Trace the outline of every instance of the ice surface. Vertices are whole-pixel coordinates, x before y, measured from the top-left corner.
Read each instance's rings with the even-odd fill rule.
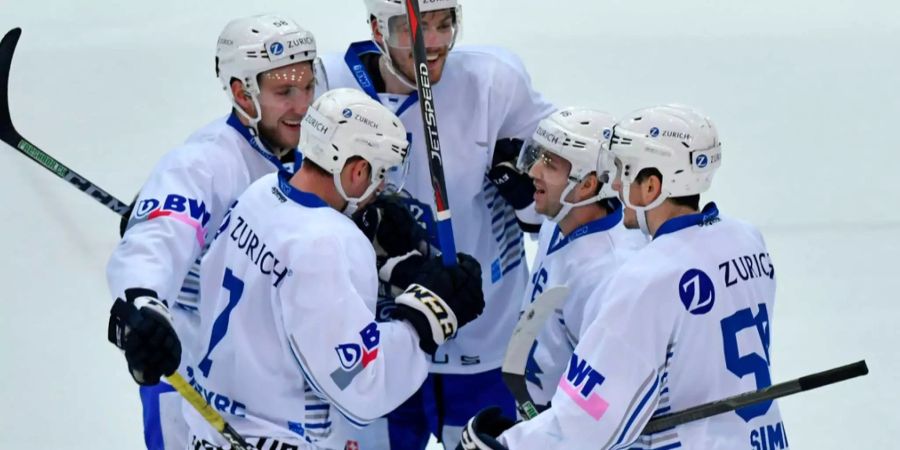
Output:
[[[900,283],[893,260],[900,251],[900,185],[894,177],[900,165],[896,134],[900,103],[896,83],[900,75],[900,7],[889,1],[775,1],[737,2],[648,0],[643,2],[572,0],[559,2],[467,0],[463,42],[506,45],[522,56],[538,88],[557,104],[602,107],[616,114],[661,102],[679,102],[703,108],[718,124],[724,143],[724,164],[709,195],[725,213],[758,223],[767,237],[780,280],[772,337],[773,379],[777,382],[866,357],[872,373],[867,377],[782,400],[781,407],[792,447],[821,449],[890,447],[888,427],[898,425],[898,294]],[[228,108],[213,72],[213,45],[220,28],[231,18],[256,12],[283,11],[315,32],[322,51],[343,51],[347,42],[368,37],[362,2],[354,0],[241,2],[226,0],[132,2],[40,0],[0,1],[0,33],[18,25],[25,30],[13,63],[10,90],[13,118],[21,133],[55,157],[125,201],[132,197],[156,160],[196,128]],[[0,144],[0,239],[3,297],[0,301],[0,448],[112,449],[141,447],[140,413],[136,391],[119,354],[104,338],[109,304],[103,266],[117,238],[117,216],[11,149]]]

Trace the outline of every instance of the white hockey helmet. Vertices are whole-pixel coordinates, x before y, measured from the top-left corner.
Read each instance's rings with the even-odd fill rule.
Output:
[[[570,162],[571,166],[566,187],[560,195],[561,210],[550,219],[555,222],[562,220],[572,208],[587,205],[615,195],[610,186],[611,174],[614,169],[611,158],[605,144],[611,135],[612,128],[615,123],[614,117],[609,113],[585,108],[571,107],[555,112],[540,122],[530,141],[524,145],[517,162],[517,168],[527,174],[533,165],[540,160],[544,152],[550,152]],[[574,203],[565,200],[566,196],[586,177],[594,172],[603,186],[596,196]]]
[[[384,46],[376,42],[387,62],[386,66],[403,84],[412,89],[416,89],[415,80],[409,80],[395,67],[388,50],[385,46],[400,48],[408,48],[413,44],[409,42],[403,42],[393,31],[398,23],[404,24],[408,29],[407,14],[404,0],[364,0],[370,20],[374,17],[377,21],[378,29],[384,40]],[[419,0],[420,13],[424,13],[448,9],[452,9],[454,14],[453,27],[446,44],[451,50],[461,34],[462,26],[462,7],[459,0]]]
[[[721,164],[721,146],[716,128],[709,118],[692,108],[680,105],[664,105],[639,110],[632,113],[614,126],[609,149],[620,165],[624,201],[629,207],[639,212],[638,216],[642,229],[646,227],[646,211],[655,208],[668,198],[695,195],[708,191],[714,174]],[[628,194],[629,188],[641,171],[654,167],[662,176],[661,195],[648,206],[638,207],[631,204]]]
[[[269,14],[246,17],[233,20],[227,24],[219,36],[216,51],[216,71],[221,83],[238,112],[251,122],[251,128],[256,131],[256,126],[261,119],[259,100],[260,91],[257,78],[260,73],[297,63],[316,60],[316,43],[313,35],[285,16]],[[243,109],[238,106],[230,87],[232,79],[240,80],[254,103],[258,117],[250,117]]]
[[[359,90],[347,88],[340,88],[326,92],[311,105],[301,125],[302,130],[299,146],[304,156],[326,171],[332,174],[337,191],[348,204],[343,213],[352,215],[361,201],[371,195],[386,177],[391,169],[399,167],[402,171],[396,179],[403,180],[408,166],[407,156],[409,144],[405,127],[397,117],[381,104]],[[355,198],[348,197],[341,184],[340,175],[347,161],[355,156],[365,159],[371,165],[371,184],[363,194]]]
[[[384,37],[386,43],[395,47],[392,37],[392,19],[397,18],[406,19],[407,13],[404,0],[364,0],[370,19],[373,17],[377,20],[379,30]],[[420,13],[424,14],[428,12],[443,10],[448,9],[452,9],[454,14],[454,21],[452,38],[448,44],[451,48],[454,44],[460,33],[462,24],[462,8],[459,0],[419,0]]]

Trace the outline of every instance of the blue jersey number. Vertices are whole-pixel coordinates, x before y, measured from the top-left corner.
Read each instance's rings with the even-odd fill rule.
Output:
[[[231,313],[240,300],[244,289],[244,282],[233,274],[230,268],[226,268],[222,285],[229,293],[229,300],[227,305],[216,319],[213,325],[209,345],[206,354],[198,365],[198,369],[208,378],[212,363],[210,355],[214,349],[226,334],[228,327]]]
[[[739,311],[721,321],[725,360],[727,369],[739,378],[753,374],[758,390],[771,386],[771,378],[769,368],[769,322],[766,305],[759,303],[759,313],[754,316],[752,310],[748,308]],[[757,330],[765,354],[751,353],[742,356],[738,348],[737,334],[743,330],[751,328]],[[766,414],[771,406],[772,400],[737,409],[736,413],[744,420],[748,422],[752,419]]]
[[[542,266],[539,271],[535,272],[532,278],[533,289],[530,298],[530,302],[534,302],[535,298],[539,295],[543,293],[544,288],[548,278],[548,272]]]

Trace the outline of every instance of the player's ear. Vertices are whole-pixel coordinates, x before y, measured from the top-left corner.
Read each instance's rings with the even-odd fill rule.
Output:
[[[246,113],[252,117],[256,116],[255,106],[248,92],[244,88],[243,84],[240,80],[233,78],[230,85],[231,92],[238,106],[242,108]]]
[[[599,191],[599,181],[594,173],[591,173],[584,178],[578,185],[578,201],[592,197],[596,195]]]
[[[640,184],[639,183],[641,199],[644,205],[648,205],[658,198],[661,194],[662,180],[655,174],[647,176]]]
[[[369,22],[371,28],[372,34],[372,39],[379,44],[383,45],[383,36],[379,29],[377,19],[372,15]]]

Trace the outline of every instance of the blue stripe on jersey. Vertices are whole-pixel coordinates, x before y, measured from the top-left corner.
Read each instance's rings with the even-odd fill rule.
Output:
[[[318,423],[306,423],[304,424],[304,428],[311,429],[323,429],[331,427],[332,423],[332,422],[328,421],[330,422]]]
[[[327,410],[331,407],[330,406],[329,404],[314,404],[310,405],[306,405],[305,408],[307,410]]]
[[[330,402],[340,414],[346,418],[350,422],[358,427],[364,427],[373,421],[366,421],[362,419],[353,417],[338,404],[333,401],[318,384],[315,380],[306,370],[298,355],[296,353],[293,345],[288,344],[292,355],[306,382],[312,387],[314,391],[320,394],[320,396]]]
[[[513,269],[520,266],[525,256],[523,233],[519,228],[518,221],[515,215],[515,209],[499,196],[499,190],[485,177],[483,188],[487,206],[492,219],[491,228],[494,238],[498,245],[499,254],[491,265],[491,278],[493,283],[497,282]]]
[[[181,288],[181,292],[187,293],[190,294],[199,294],[199,289],[194,289],[184,286]]]
[[[555,227],[551,239],[547,253],[549,255],[563,248],[571,242],[581,237],[595,233],[609,230],[616,226],[623,219],[623,212],[622,205],[614,201],[610,201],[616,206],[613,212],[599,219],[591,221],[575,229],[567,236],[562,236],[559,226]]]
[[[632,413],[627,422],[625,427],[622,431],[612,449],[621,448],[620,445],[629,433],[631,427],[644,409],[656,391],[660,381],[659,375],[657,375],[653,384],[641,400],[638,405]],[[629,441],[626,446],[631,444]]]
[[[670,450],[683,447],[682,446],[680,442],[680,441],[672,444],[654,449],[655,450]]]
[[[673,233],[679,230],[699,225],[706,225],[714,223],[718,221],[719,212],[715,203],[711,202],[704,207],[701,213],[679,216],[668,220],[659,227],[653,238],[655,239],[663,235]]]
[[[352,43],[345,54],[344,61],[351,72],[355,77],[360,89],[376,101],[382,103],[371,77],[361,60],[360,56],[367,54],[381,54],[379,47],[372,41],[361,41]],[[399,117],[409,108],[418,102],[418,91],[414,90],[407,98],[405,102],[397,109],[395,115]],[[398,101],[393,98],[393,102]]]
[[[291,185],[289,181],[292,175],[288,172],[284,170],[278,171],[278,188],[287,198],[303,206],[310,208],[328,207],[328,204],[318,196],[312,193],[303,191]]]
[[[281,161],[273,154],[267,151],[263,150],[259,143],[257,138],[253,134],[254,132],[240,121],[235,112],[232,112],[226,123],[238,132],[249,144],[257,152],[264,158],[274,165],[278,170],[283,168]]]

